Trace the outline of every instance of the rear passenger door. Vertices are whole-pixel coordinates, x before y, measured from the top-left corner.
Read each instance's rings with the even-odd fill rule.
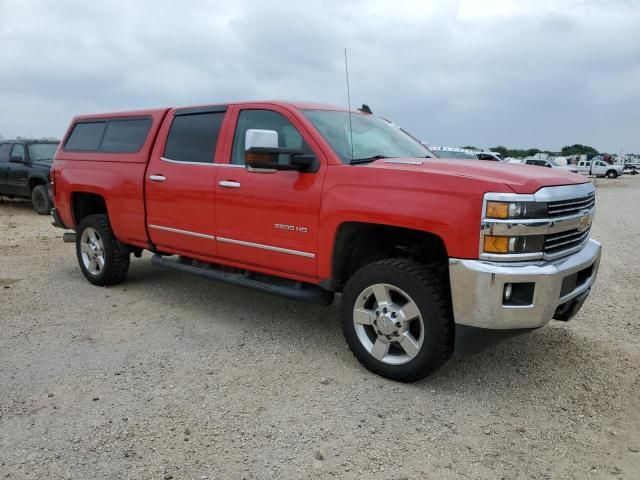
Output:
[[[202,108],[178,109],[170,112],[160,131],[145,177],[147,220],[147,227],[150,238],[159,250],[196,257],[212,258],[216,256],[216,246],[215,189],[217,173],[215,162],[216,151],[227,107],[208,107]]]

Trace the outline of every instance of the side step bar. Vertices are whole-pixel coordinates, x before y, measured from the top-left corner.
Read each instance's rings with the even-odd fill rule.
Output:
[[[181,258],[177,261],[167,259],[159,255],[154,255],[151,259],[152,265],[174,271],[183,272],[256,290],[308,303],[323,305],[330,305],[334,299],[334,293],[311,284],[281,279],[272,276],[274,283],[249,277],[240,273],[235,273],[223,270],[216,265]],[[269,278],[266,274],[259,277]]]

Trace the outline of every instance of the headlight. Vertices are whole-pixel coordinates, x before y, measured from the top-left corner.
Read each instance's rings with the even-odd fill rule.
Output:
[[[492,201],[487,201],[486,207],[485,218],[498,219],[526,219],[543,218],[547,216],[547,204],[543,202],[514,202]]]
[[[506,236],[484,235],[483,252],[493,254],[516,254],[541,252],[544,244],[544,235],[514,236]]]

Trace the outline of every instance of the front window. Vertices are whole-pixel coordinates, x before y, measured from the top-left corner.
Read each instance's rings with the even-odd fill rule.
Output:
[[[246,132],[250,129],[256,129],[273,130],[278,133],[278,147],[302,150],[307,155],[314,154],[303,138],[299,131],[293,126],[289,120],[280,113],[269,110],[242,110],[239,116],[234,137],[231,164],[245,165],[245,150]],[[280,154],[278,157],[278,164],[289,164],[291,156],[287,154]]]
[[[56,152],[58,145],[57,143],[37,143],[28,145],[29,155],[31,161],[52,161]]]
[[[401,129],[385,120],[371,115],[352,113],[350,118],[349,112],[341,111],[313,110],[304,110],[304,114],[329,143],[342,162],[347,164],[371,161],[381,158],[401,158],[405,157],[422,158],[433,156],[429,150]]]

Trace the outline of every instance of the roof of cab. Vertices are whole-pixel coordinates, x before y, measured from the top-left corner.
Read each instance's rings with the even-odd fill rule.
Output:
[[[348,111],[347,107],[342,107],[328,104],[279,100],[257,100],[255,101],[233,102],[222,103],[224,102],[207,104],[149,109],[98,113],[79,115],[74,118],[74,122],[86,120],[101,119],[118,118],[136,116],[155,116],[165,114],[168,110],[176,108],[182,109],[193,108],[211,107],[225,105],[232,105],[239,106],[259,103],[266,104],[277,105],[287,107],[292,107],[299,110],[317,110],[340,111]],[[360,113],[356,110],[352,109],[352,113]]]

